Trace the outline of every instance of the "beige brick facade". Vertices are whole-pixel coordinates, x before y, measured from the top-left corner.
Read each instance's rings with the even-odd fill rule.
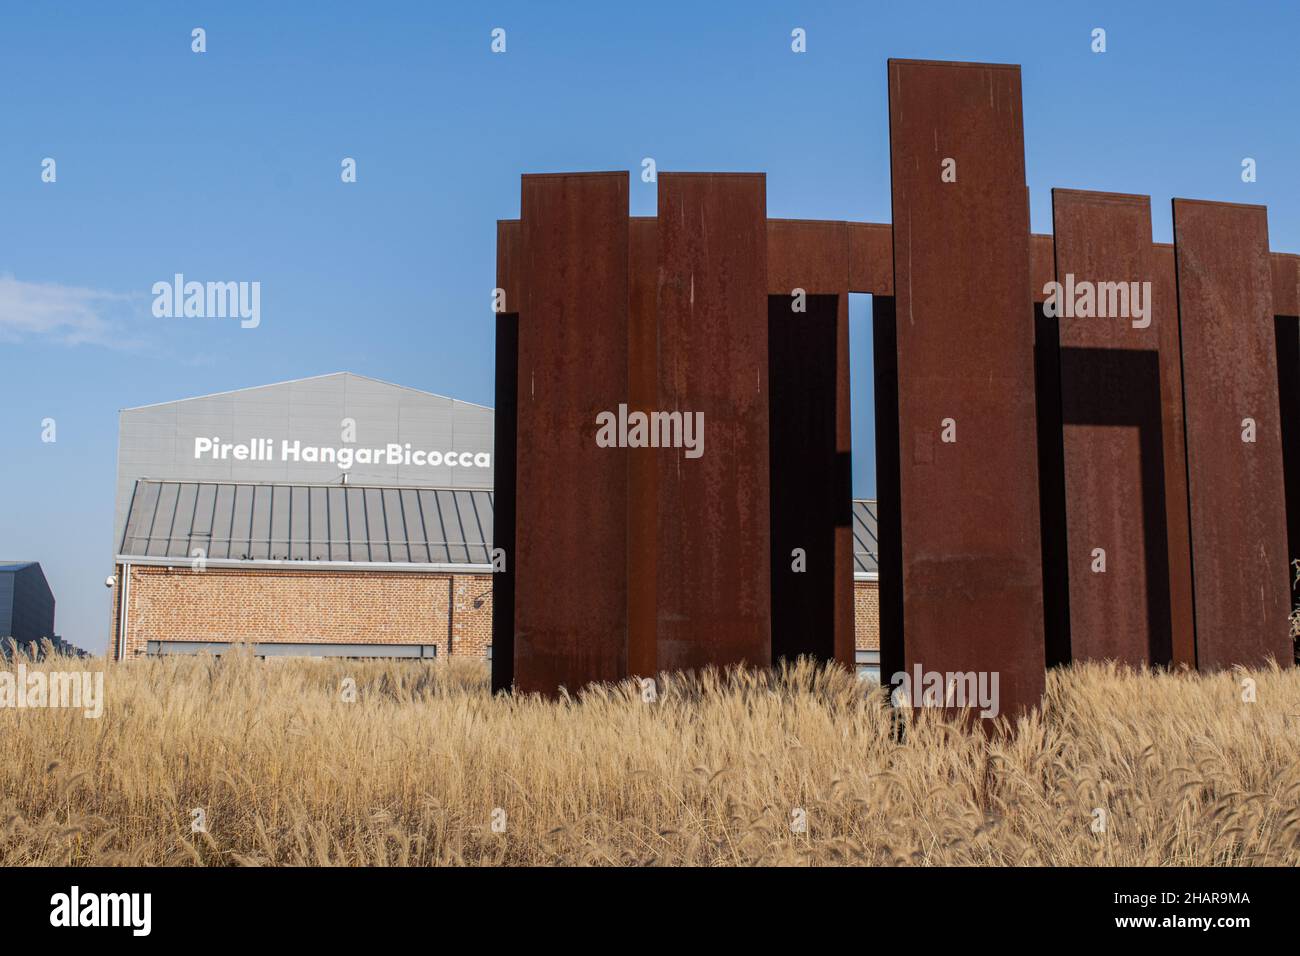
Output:
[[[856,650],[861,651],[870,650],[879,651],[879,587],[877,581],[854,580],[855,644]]]
[[[220,568],[195,571],[187,567],[136,566],[131,566],[125,658],[144,656],[150,640],[437,645],[439,658],[450,654],[485,657],[491,638],[491,580],[489,574],[359,570],[283,570]],[[113,648],[119,648],[120,594],[123,570],[120,565],[115,590]]]
[[[133,565],[130,570],[127,659],[145,655],[150,640],[365,644],[436,644],[438,656],[486,657],[491,643],[492,598],[490,574],[367,570],[212,568],[199,572],[189,568]],[[856,649],[875,650],[879,647],[878,583],[858,580],[854,586]],[[113,596],[113,653],[120,647],[117,629],[123,569],[120,565]]]

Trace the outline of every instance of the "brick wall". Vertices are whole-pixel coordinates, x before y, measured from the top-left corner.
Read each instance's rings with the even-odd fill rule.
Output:
[[[150,640],[437,644],[439,656],[486,657],[491,641],[492,598],[490,574],[328,570],[282,570],[215,568],[196,573],[186,565],[175,568],[134,565],[131,569],[128,658],[145,655]],[[856,649],[873,651],[879,648],[879,603],[877,582],[854,581]],[[113,595],[113,652],[119,647],[116,629],[123,569],[120,565]]]
[[[127,658],[145,655],[149,640],[299,642],[437,645],[439,658],[450,654],[485,657],[491,634],[491,574],[458,574],[430,572],[211,568],[198,573],[186,567],[132,566],[129,593]],[[118,648],[118,634],[113,634],[113,647]],[[120,601],[115,587],[114,610]]]
[[[854,580],[855,646],[857,650],[879,650],[879,587],[876,581]]]

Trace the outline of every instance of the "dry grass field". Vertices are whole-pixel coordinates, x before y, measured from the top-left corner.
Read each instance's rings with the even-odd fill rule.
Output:
[[[664,680],[653,704],[630,684],[556,702],[489,696],[482,666],[366,662],[269,661],[170,657],[107,667],[105,714],[89,720],[78,711],[0,709],[0,864],[390,865],[609,864],[1239,865],[1300,863],[1300,670],[1254,672],[1258,699],[1243,703],[1239,675],[1136,674],[1093,665],[1052,674],[1043,712],[994,739],[925,714],[897,741],[880,700],[843,673],[802,667],[778,674],[744,673]],[[57,659],[35,667],[64,670],[104,664]],[[193,832],[194,810],[203,809],[207,832]],[[356,701],[344,700],[345,677],[355,680]]]

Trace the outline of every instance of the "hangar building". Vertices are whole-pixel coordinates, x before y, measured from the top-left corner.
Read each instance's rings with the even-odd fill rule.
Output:
[[[345,372],[123,410],[120,419],[114,543],[114,579],[111,657],[121,660],[161,654],[219,652],[235,643],[249,644],[259,656],[429,657],[489,656],[492,612],[493,409]],[[854,502],[855,598],[860,666],[868,670],[878,657],[874,502]]]

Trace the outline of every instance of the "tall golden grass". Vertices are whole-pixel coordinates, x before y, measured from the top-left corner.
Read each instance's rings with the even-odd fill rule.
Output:
[[[268,662],[237,655],[224,658],[165,658],[107,666],[104,717],[87,720],[78,710],[0,710],[0,864],[390,865],[617,864],[1235,865],[1300,863],[1300,672],[1292,668],[1255,671],[1256,701],[1242,701],[1241,675],[1141,673],[1094,665],[1053,672],[1041,712],[993,738],[925,713],[897,740],[879,693],[867,695],[851,675],[802,665],[776,673],[734,672],[662,678],[657,702],[645,703],[634,684],[592,689],[577,699],[491,697],[482,666],[393,662]],[[29,666],[58,670],[105,665],[58,658]],[[207,832],[192,832],[195,809],[204,810]],[[343,699],[345,677],[356,681],[356,702]]]

